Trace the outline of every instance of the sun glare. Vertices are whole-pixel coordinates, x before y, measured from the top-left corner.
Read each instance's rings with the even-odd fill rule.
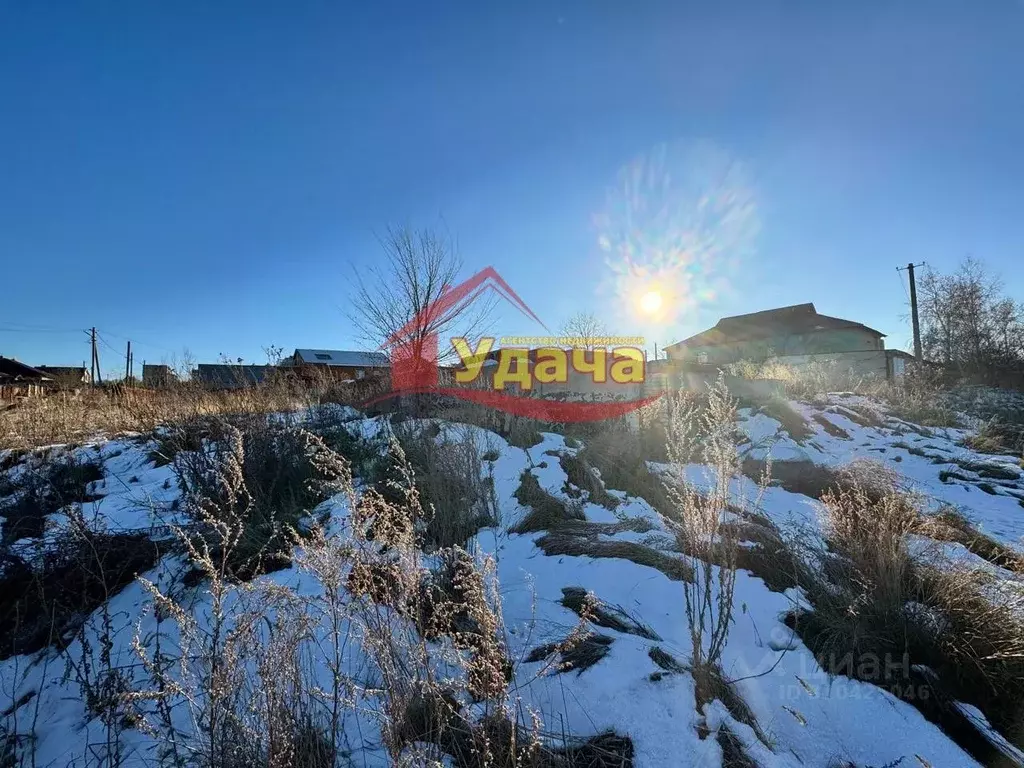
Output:
[[[640,307],[643,312],[648,315],[654,314],[660,310],[662,306],[663,300],[661,293],[656,290],[652,290],[643,294],[640,299]]]

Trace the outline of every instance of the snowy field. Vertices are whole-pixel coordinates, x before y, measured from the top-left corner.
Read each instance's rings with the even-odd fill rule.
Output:
[[[535,543],[544,533],[510,533],[529,511],[515,500],[523,472],[533,473],[542,489],[569,502],[570,484],[557,456],[581,450],[558,434],[544,433],[542,443],[525,449],[511,446],[496,434],[465,425],[446,424],[443,432],[450,437],[471,429],[493,480],[500,525],[479,531],[469,548],[495,558],[511,655],[516,664],[512,688],[524,704],[540,712],[548,729],[585,737],[611,729],[633,740],[635,766],[723,766],[723,751],[713,735],[726,726],[757,766],[922,766],[970,766],[979,764],[912,706],[876,686],[841,676],[831,678],[783,618],[806,602],[799,590],[773,591],[756,575],[741,570],[735,588],[735,615],[722,663],[723,672],[755,716],[764,740],[716,700],[697,710],[693,678],[684,671],[666,673],[649,656],[654,646],[685,662],[690,641],[680,584],[659,570],[624,559],[545,554]],[[740,428],[747,438],[741,449],[746,458],[803,461],[837,467],[859,458],[877,459],[896,471],[933,511],[946,504],[960,507],[980,532],[1019,550],[1024,532],[1024,480],[1015,457],[980,455],[960,445],[965,432],[951,429],[924,429],[886,417],[875,404],[850,396],[832,396],[829,406],[796,405],[814,434],[797,443],[768,415],[742,410]],[[62,653],[53,647],[0,661],[0,693],[7,734],[30,732],[35,766],[110,765],[106,727],[86,707],[79,684],[67,674],[66,660],[100,653],[98,613],[86,622],[87,649],[77,639]],[[102,461],[102,479],[92,482],[82,513],[91,526],[108,531],[140,531],[157,538],[169,536],[167,526],[183,523],[173,467],[153,465],[152,443],[133,435],[76,447],[71,453],[81,459]],[[566,637],[579,618],[560,602],[566,587],[580,587],[642,622],[657,639],[600,627],[612,639],[606,657],[581,673],[558,674],[524,658],[537,646]],[[158,618],[144,585],[134,581],[109,598],[106,614],[113,625],[111,663],[142,687],[146,678],[131,638],[151,636]],[[645,519],[651,530],[603,533],[602,541],[642,543],[677,558],[665,520],[644,500],[608,489],[620,502],[613,510],[587,501],[581,506],[588,522],[605,523]],[[785,533],[819,526],[817,501],[774,486],[764,495],[761,511]],[[201,584],[185,586],[182,555],[169,554],[142,577],[186,599],[200,623],[210,613],[209,597]],[[373,719],[346,714],[347,765],[388,765]],[[919,541],[921,555],[990,570],[1005,589],[1021,589],[1020,577],[950,543],[937,550]],[[141,729],[128,728],[121,736],[121,765],[157,765],[160,744]],[[319,587],[295,565],[258,578],[305,594]],[[40,551],[67,526],[67,514],[51,514],[43,539],[11,542],[18,552]],[[343,528],[348,507],[340,495],[315,510]],[[42,459],[32,457],[5,470],[12,480]],[[704,481],[703,468],[697,464],[684,470],[696,485]],[[753,482],[737,482],[736,494],[754,495]],[[366,663],[354,653],[347,661],[353,675]],[[184,734],[193,726],[182,709],[176,723]],[[379,421],[367,420],[356,427],[370,431],[386,429]],[[874,427],[862,415],[866,408],[880,411]]]

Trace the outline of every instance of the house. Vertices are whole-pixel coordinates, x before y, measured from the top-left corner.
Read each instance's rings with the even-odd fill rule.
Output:
[[[798,367],[813,362],[830,364],[856,375],[890,378],[902,370],[902,363],[906,353],[884,350],[884,334],[859,322],[819,314],[811,302],[797,305],[722,318],[714,327],[664,348],[669,359],[684,364],[723,365],[740,361],[763,362],[769,360]]]
[[[27,365],[15,359],[0,356],[0,400],[13,400],[24,397],[32,397],[41,395],[45,387],[53,384],[54,379],[42,371]]]
[[[214,389],[238,389],[257,385],[265,382],[276,370],[275,366],[266,365],[218,364],[198,364],[192,373],[192,380],[200,385]]]
[[[308,375],[323,372],[338,380],[358,380],[386,374],[390,370],[391,364],[388,355],[380,352],[373,352],[341,350],[307,349],[296,349],[294,353],[282,363],[282,367],[289,367],[302,374]]]
[[[143,386],[150,388],[163,388],[169,386],[177,381],[177,377],[169,365],[163,364],[147,364],[143,363],[142,382]]]
[[[51,377],[57,386],[67,389],[74,389],[89,386],[92,382],[91,370],[84,366],[57,366],[41,365],[36,368]]]

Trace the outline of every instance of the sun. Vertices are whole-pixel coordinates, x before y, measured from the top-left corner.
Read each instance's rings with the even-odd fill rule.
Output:
[[[650,290],[643,294],[640,299],[640,308],[643,313],[649,315],[653,315],[661,309],[663,303],[663,299],[659,290]]]

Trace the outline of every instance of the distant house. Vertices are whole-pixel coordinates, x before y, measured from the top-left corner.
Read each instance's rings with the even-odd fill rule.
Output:
[[[328,372],[334,379],[355,381],[385,374],[391,366],[388,356],[380,352],[373,352],[342,350],[307,349],[296,349],[293,355],[286,359],[281,365],[292,368],[301,374],[319,371]]]
[[[142,381],[143,386],[151,388],[163,388],[169,386],[178,380],[170,366],[165,364],[143,364]]]
[[[0,400],[14,400],[18,398],[39,396],[45,387],[53,385],[54,379],[44,372],[20,362],[16,359],[0,356]]]
[[[201,385],[215,389],[230,389],[243,388],[264,383],[277,369],[272,365],[198,364],[192,375],[193,381]]]
[[[690,364],[721,365],[745,360],[759,362],[771,360],[797,367],[812,362],[830,363],[856,374],[890,378],[902,372],[903,360],[910,356],[903,352],[884,350],[884,334],[859,322],[819,314],[811,302],[747,314],[721,318],[714,327],[664,348],[669,360]]]
[[[90,369],[84,366],[59,366],[39,365],[37,369],[52,377],[56,385],[65,388],[79,388],[90,385],[92,381]]]

